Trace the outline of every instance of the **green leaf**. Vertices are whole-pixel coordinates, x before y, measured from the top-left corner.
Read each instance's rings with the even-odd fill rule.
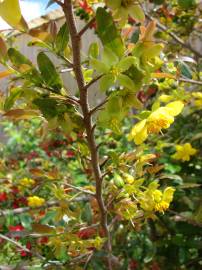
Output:
[[[62,27],[60,29],[56,37],[55,44],[56,44],[56,48],[58,52],[63,53],[67,46],[69,41],[69,31],[68,27],[66,23],[64,23]]]
[[[23,90],[21,87],[16,87],[18,88],[12,88],[10,92],[10,94],[6,99],[4,105],[4,110],[7,111],[11,109],[15,102],[20,96],[22,94]]]
[[[112,17],[110,13],[109,13],[103,8],[99,7],[97,10],[96,15],[96,19],[97,29],[98,35],[101,40],[104,47],[107,47],[111,49],[117,56],[122,57],[124,53],[124,47],[123,42],[121,38],[120,34],[117,29],[114,22]]]
[[[82,220],[86,222],[90,225],[92,222],[93,215],[92,214],[92,210],[89,203],[86,203],[81,215]]]
[[[55,1],[53,0],[49,0],[47,5],[46,8],[46,9],[50,7],[51,5],[55,3]]]
[[[95,43],[91,43],[91,44],[88,51],[88,55],[93,58],[98,58],[99,54],[99,46],[97,42],[93,42]]]
[[[62,86],[62,82],[60,77],[56,70],[55,66],[45,53],[41,52],[38,55],[37,59],[38,65],[40,71],[44,82],[48,87],[52,88],[55,92],[59,92],[61,90]]]
[[[128,76],[123,74],[119,74],[117,77],[117,81],[118,80],[120,85],[129,89],[133,91],[135,91],[135,87],[134,83]]]
[[[8,50],[8,54],[9,58],[13,65],[19,68],[20,66],[24,64],[27,65],[32,66],[32,62],[17,50],[15,48],[11,48]]]
[[[24,213],[20,215],[20,219],[22,226],[29,230],[31,229],[31,225],[33,220],[32,221],[32,217],[28,214]]]
[[[107,74],[103,76],[100,80],[100,90],[104,92],[105,91],[107,91],[112,85],[113,87],[113,85],[115,81],[115,76],[112,74]]]
[[[156,44],[148,48],[145,48],[143,55],[143,57],[145,57],[149,59],[153,58],[157,56],[159,56],[160,52],[162,51],[164,47],[163,44]]]
[[[106,64],[109,68],[117,64],[119,60],[119,59],[115,53],[112,53],[114,52],[110,49],[106,47],[105,46],[102,56],[102,62]]]
[[[122,177],[118,174],[115,174],[113,180],[113,181],[116,186],[116,187],[121,188],[124,186],[124,181]]]
[[[180,62],[178,66],[180,70],[181,74],[187,78],[192,79],[192,74],[191,70],[188,65],[183,62]]]
[[[46,119],[48,120],[57,116],[58,112],[57,111],[57,101],[55,99],[51,98],[38,98],[33,100],[33,104],[35,104],[40,110]]]
[[[109,67],[104,63],[99,60],[98,60],[94,58],[93,57],[90,61],[90,63],[93,69],[94,69],[99,73],[108,73],[109,69]]]
[[[129,57],[126,57],[122,59],[121,60],[118,64],[117,67],[121,73],[122,72],[123,72],[129,69],[132,64],[134,64],[135,60],[135,57],[131,56],[127,56]]]
[[[21,14],[21,12],[19,2],[18,0],[3,0],[5,1],[0,1],[0,17],[5,21],[11,26],[21,31],[23,30],[27,30],[28,28],[27,24]]]
[[[144,22],[145,18],[144,12],[143,11],[140,5],[135,4],[131,6],[128,10],[131,17],[136,20],[142,22]]]
[[[140,30],[138,27],[138,29],[134,31],[131,38],[131,42],[135,44],[138,42],[140,34]]]
[[[51,221],[53,221],[56,215],[56,211],[48,211],[45,216],[41,218],[40,222],[42,223],[40,224],[46,224],[46,225]]]
[[[196,4],[196,0],[178,0],[178,3],[180,7],[184,9],[188,9],[194,7]]]

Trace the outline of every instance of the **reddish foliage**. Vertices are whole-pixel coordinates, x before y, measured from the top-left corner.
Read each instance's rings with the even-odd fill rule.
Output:
[[[4,202],[8,199],[7,194],[6,192],[1,192],[0,195],[0,202]]]
[[[131,260],[129,265],[130,269],[131,270],[136,270],[138,267],[138,262],[135,260]]]
[[[96,229],[94,228],[84,228],[86,229],[81,229],[77,234],[79,238],[84,239],[88,239],[94,236],[95,236],[96,232]]]

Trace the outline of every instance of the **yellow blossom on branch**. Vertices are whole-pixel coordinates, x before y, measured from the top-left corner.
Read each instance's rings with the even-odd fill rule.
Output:
[[[181,145],[177,145],[175,146],[176,150],[176,153],[172,155],[172,158],[177,159],[175,160],[189,161],[191,156],[196,154],[197,150],[198,149],[193,148],[191,144],[190,143],[186,143]]]
[[[159,212],[163,212],[167,210],[169,207],[169,206],[173,199],[173,196],[175,189],[171,187],[167,187],[164,191],[159,190],[158,187],[159,186],[158,182],[154,181],[149,185],[147,190],[143,192],[140,196],[140,205],[143,210],[150,212],[155,211]]]
[[[32,179],[28,178],[24,178],[20,180],[20,185],[22,185],[24,187],[30,187],[34,185],[35,183],[36,182]]]
[[[174,121],[174,116],[176,116],[181,113],[182,109],[183,109],[184,105],[182,101],[175,101],[170,103],[163,107],[160,107],[154,111],[148,116],[148,118],[143,120],[139,122],[133,127],[131,132],[129,135],[129,140],[134,140],[136,144],[140,144],[146,140],[149,134],[155,133],[159,133],[162,129],[166,129],[170,127],[170,126]]]
[[[28,202],[28,206],[34,208],[40,207],[41,206],[45,204],[45,200],[44,199],[37,196],[31,196],[27,198]]]
[[[193,92],[192,95],[193,96],[195,100],[194,101],[196,107],[202,107],[202,93],[200,92]]]

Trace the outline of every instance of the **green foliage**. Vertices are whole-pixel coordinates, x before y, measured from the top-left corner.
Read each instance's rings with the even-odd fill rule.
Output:
[[[73,1],[73,5],[70,10],[71,1],[65,1],[64,11],[69,19],[58,31],[54,22],[37,29],[27,31],[32,39],[27,45],[40,47],[36,66],[13,45],[2,32],[0,39],[0,62],[5,68],[0,74],[0,79],[10,75],[7,94],[0,96],[1,129],[5,137],[5,143],[0,144],[0,179],[1,183],[0,196],[0,246],[1,250],[0,264],[17,268],[42,269],[87,269],[158,270],[201,269],[202,234],[200,229],[202,222],[201,191],[202,149],[202,121],[201,108],[202,104],[201,83],[201,53],[196,51],[193,41],[200,32],[199,15],[200,8],[197,1],[148,1],[151,8],[148,12],[146,21],[142,7],[143,1]],[[0,5],[0,16],[12,26],[19,30],[27,30],[26,24],[20,13],[19,2],[15,1],[12,9],[10,0],[4,0]],[[82,51],[86,27],[76,34],[71,11],[84,20],[89,21],[88,27],[95,31],[94,39],[89,44],[87,53]],[[64,71],[69,73],[76,86],[68,92],[63,81]],[[89,100],[91,96],[96,97],[97,92],[102,99]],[[6,241],[1,235],[5,236],[13,241]],[[47,6],[52,5],[54,1],[47,1]],[[57,59],[57,67],[52,59]],[[112,257],[109,256],[112,244]],[[110,268],[108,260],[113,264]],[[131,138],[136,142],[129,142]]]

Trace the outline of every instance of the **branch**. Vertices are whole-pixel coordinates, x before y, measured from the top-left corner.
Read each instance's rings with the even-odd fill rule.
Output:
[[[95,140],[92,117],[90,111],[87,92],[87,88],[86,88],[82,70],[81,59],[81,35],[78,33],[73,12],[73,6],[71,0],[64,0],[64,4],[63,9],[70,34],[72,45],[73,60],[73,64],[74,72],[76,80],[80,95],[80,103],[83,115],[83,119],[86,131],[87,137],[88,146],[91,154],[91,163],[96,183],[96,198],[99,208],[101,221],[101,225],[105,234],[107,241],[108,261],[108,266],[110,270],[112,270],[111,255],[112,250],[110,233],[108,228],[107,211],[104,202],[102,192],[102,175],[101,170],[99,164],[99,157]]]
[[[193,48],[190,44],[186,43],[174,33],[167,28],[167,27],[163,25],[158,21],[157,22],[157,27],[163,31],[167,32],[167,34],[171,37],[178,43],[183,47],[193,52],[197,57],[201,58],[202,56],[202,54],[198,51]],[[151,16],[147,13],[145,12],[146,17],[151,21],[155,20],[157,19]]]
[[[45,258],[38,253],[35,252],[35,251],[27,249],[27,248],[23,246],[18,242],[2,234],[0,234],[0,238],[1,238],[11,243],[22,250],[28,253],[32,254],[41,259],[44,260]]]
[[[95,21],[95,17],[93,17],[80,31],[78,34],[80,37],[88,30]]]
[[[188,218],[179,213],[172,210],[170,210],[168,211],[176,216],[173,216],[172,219],[177,222],[182,221],[187,222],[187,223],[192,225],[195,226],[202,227],[202,223],[200,223],[194,220],[195,219]]]
[[[107,103],[108,99],[107,98],[104,100],[99,104],[92,109],[91,109],[89,113],[92,115],[93,114],[98,110],[104,105]]]
[[[95,196],[95,193],[92,192],[84,189],[80,187],[77,187],[68,183],[65,183],[65,185],[71,188],[79,191],[87,194],[93,196]]]
[[[58,0],[54,0],[54,2],[58,4],[59,6],[63,7],[63,3]]]
[[[92,85],[96,82],[101,78],[102,78],[103,75],[99,75],[99,76],[91,80],[85,87],[86,90]]]
[[[193,84],[202,85],[202,81],[198,81],[190,79],[181,78],[177,79],[182,82],[189,83]]]
[[[43,209],[49,207],[57,206],[59,205],[59,201],[50,201],[48,202],[44,205],[40,207],[35,208],[25,207],[18,208],[14,209],[4,210],[5,211],[0,210],[0,217],[9,215],[10,214],[14,214],[12,215],[19,214],[26,212],[30,212],[28,211],[33,210]],[[85,201],[89,201],[89,197],[85,197],[82,196],[75,198],[72,200],[76,202]]]

